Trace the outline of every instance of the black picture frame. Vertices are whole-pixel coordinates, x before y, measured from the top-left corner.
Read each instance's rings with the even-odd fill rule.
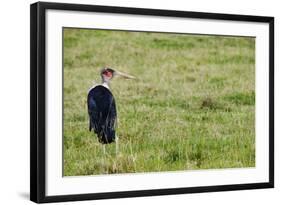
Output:
[[[84,200],[91,200],[130,197],[150,196],[159,195],[180,194],[204,192],[210,192],[251,189],[270,188],[274,188],[274,18],[272,17],[210,13],[195,12],[164,10],[137,8],[115,7],[91,5],[56,3],[39,2],[31,5],[30,10],[30,200],[39,203]],[[45,42],[46,32],[45,28],[46,24],[46,9],[74,11],[80,11],[123,14],[169,17],[222,20],[235,21],[260,22],[269,24],[269,110],[269,181],[260,183],[236,184],[213,186],[178,188],[116,192],[82,194],[51,196],[46,196],[46,178],[46,156],[45,152],[46,144],[46,129],[45,125],[46,107],[46,100],[45,93],[46,85],[45,76],[46,72],[45,63]]]

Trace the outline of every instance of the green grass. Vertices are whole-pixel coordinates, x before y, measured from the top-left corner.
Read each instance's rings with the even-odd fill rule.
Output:
[[[255,167],[255,39],[246,37],[233,37],[190,35],[111,31],[76,29],[64,29],[64,175],[68,176],[101,174],[166,171],[250,167]],[[93,85],[93,81],[100,83],[99,70],[106,65],[137,76],[139,80],[131,80],[113,79],[111,86],[112,91],[116,99],[118,114],[118,125],[117,132],[119,139],[119,153],[115,155],[115,144],[106,145],[106,155],[103,154],[102,146],[93,132],[88,132],[88,119],[86,103],[87,91]]]

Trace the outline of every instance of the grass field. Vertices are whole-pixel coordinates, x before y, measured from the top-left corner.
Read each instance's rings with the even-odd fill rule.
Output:
[[[70,176],[121,173],[167,171],[204,169],[255,167],[255,38],[170,34],[73,29],[64,29],[64,166],[64,176]],[[106,66],[114,68],[139,77],[137,80],[130,80],[114,79],[111,84],[111,88],[116,100],[118,115],[118,125],[117,132],[119,139],[119,153],[115,155],[115,143],[106,146],[106,155],[103,154],[102,146],[93,132],[89,132],[86,101],[88,89],[93,85],[93,81],[100,83],[100,69]]]

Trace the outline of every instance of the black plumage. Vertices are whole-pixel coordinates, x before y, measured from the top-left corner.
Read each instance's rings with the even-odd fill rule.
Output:
[[[115,141],[115,126],[117,115],[116,107],[115,102],[114,96],[112,95],[111,91],[102,85],[98,85],[91,89],[88,93],[87,101],[88,107],[89,121],[89,128],[90,132],[93,129],[101,143],[106,144],[111,143]]]

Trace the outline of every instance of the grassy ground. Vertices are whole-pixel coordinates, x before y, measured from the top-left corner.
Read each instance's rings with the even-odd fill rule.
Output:
[[[118,173],[147,172],[223,168],[251,167],[255,166],[255,46],[254,38],[210,36],[128,32],[72,29],[64,29],[64,36],[64,176]],[[92,86],[93,81],[100,82],[99,70],[106,65],[137,76],[138,80],[130,80],[114,79],[111,85],[112,91],[116,99],[118,114],[119,155],[115,155],[115,143],[106,146],[106,155],[103,155],[102,145],[98,141],[94,133],[88,132],[88,119],[86,103],[87,91]]]

